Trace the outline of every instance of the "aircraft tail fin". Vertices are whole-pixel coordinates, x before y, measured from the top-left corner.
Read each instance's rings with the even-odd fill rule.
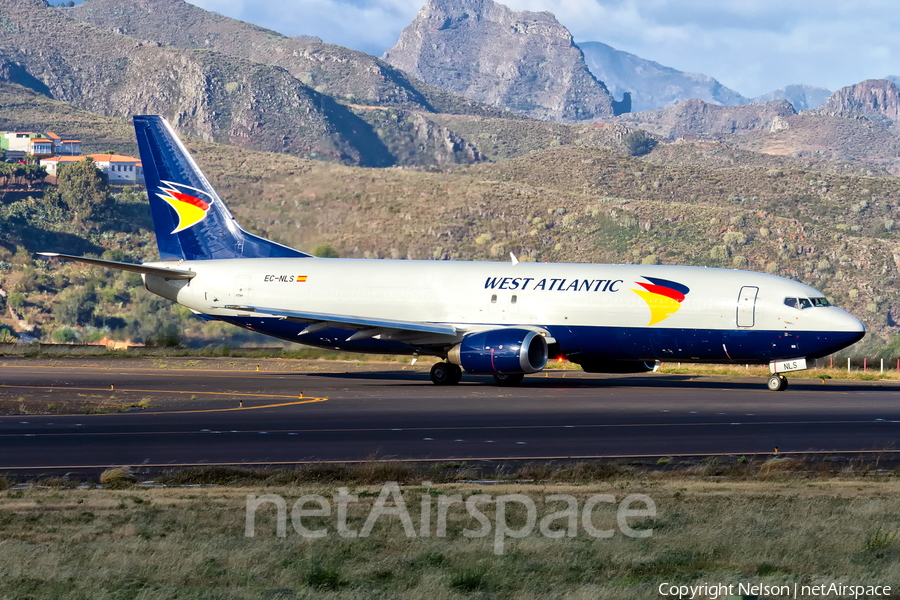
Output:
[[[310,255],[249,233],[242,229],[226,207],[167,121],[156,114],[133,117],[158,247],[162,260],[188,260],[283,257],[309,257]]]

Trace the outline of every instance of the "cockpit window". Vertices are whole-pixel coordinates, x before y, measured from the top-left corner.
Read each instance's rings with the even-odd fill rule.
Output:
[[[823,297],[811,298],[813,299],[803,298],[784,298],[784,305],[797,309],[805,309],[813,307],[826,307],[831,306],[827,299]]]

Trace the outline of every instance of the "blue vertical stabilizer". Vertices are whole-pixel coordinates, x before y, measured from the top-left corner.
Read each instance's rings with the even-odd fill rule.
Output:
[[[167,121],[159,115],[134,116],[134,124],[159,252],[162,260],[187,260],[286,257],[309,257],[310,255],[251,234],[241,228],[198,167]]]

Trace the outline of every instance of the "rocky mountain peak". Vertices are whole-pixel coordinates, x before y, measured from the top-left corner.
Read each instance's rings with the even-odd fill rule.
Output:
[[[825,103],[821,106],[820,111],[829,114],[837,114],[854,112],[874,116],[882,116],[894,121],[900,121],[900,90],[894,82],[884,79],[867,80],[841,89],[833,93]]]
[[[416,20],[424,20],[435,26],[439,30],[462,28],[481,22],[492,22],[505,25],[514,33],[526,35],[539,35],[558,38],[571,45],[572,37],[568,30],[559,23],[550,12],[533,12],[529,11],[515,12],[503,5],[490,0],[428,0],[418,13]]]
[[[384,58],[387,62],[424,81],[470,98],[525,114],[534,118],[566,122],[590,121],[610,117],[616,112],[624,112],[624,107],[616,106],[607,88],[589,72],[581,51],[574,45],[570,32],[548,12],[514,11],[491,0],[428,0],[411,24],[404,29],[396,45],[385,53]]]

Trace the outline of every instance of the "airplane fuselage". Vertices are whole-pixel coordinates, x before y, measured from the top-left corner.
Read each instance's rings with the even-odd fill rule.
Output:
[[[823,294],[806,285],[777,276],[754,272],[700,267],[540,263],[271,258],[261,259],[185,261],[153,264],[194,271],[197,275],[191,280],[168,281],[154,275],[145,275],[147,289],[199,313],[283,339],[315,346],[376,353],[431,354],[444,357],[451,340],[419,334],[385,335],[347,341],[354,332],[332,326],[305,334],[307,323],[255,314],[234,307],[251,306],[343,315],[363,314],[370,318],[451,324],[463,334],[503,327],[519,327],[539,331],[552,343],[550,351],[586,365],[606,361],[682,361],[760,363],[801,357],[812,358],[827,355],[863,337],[863,324],[843,310],[828,305]]]

